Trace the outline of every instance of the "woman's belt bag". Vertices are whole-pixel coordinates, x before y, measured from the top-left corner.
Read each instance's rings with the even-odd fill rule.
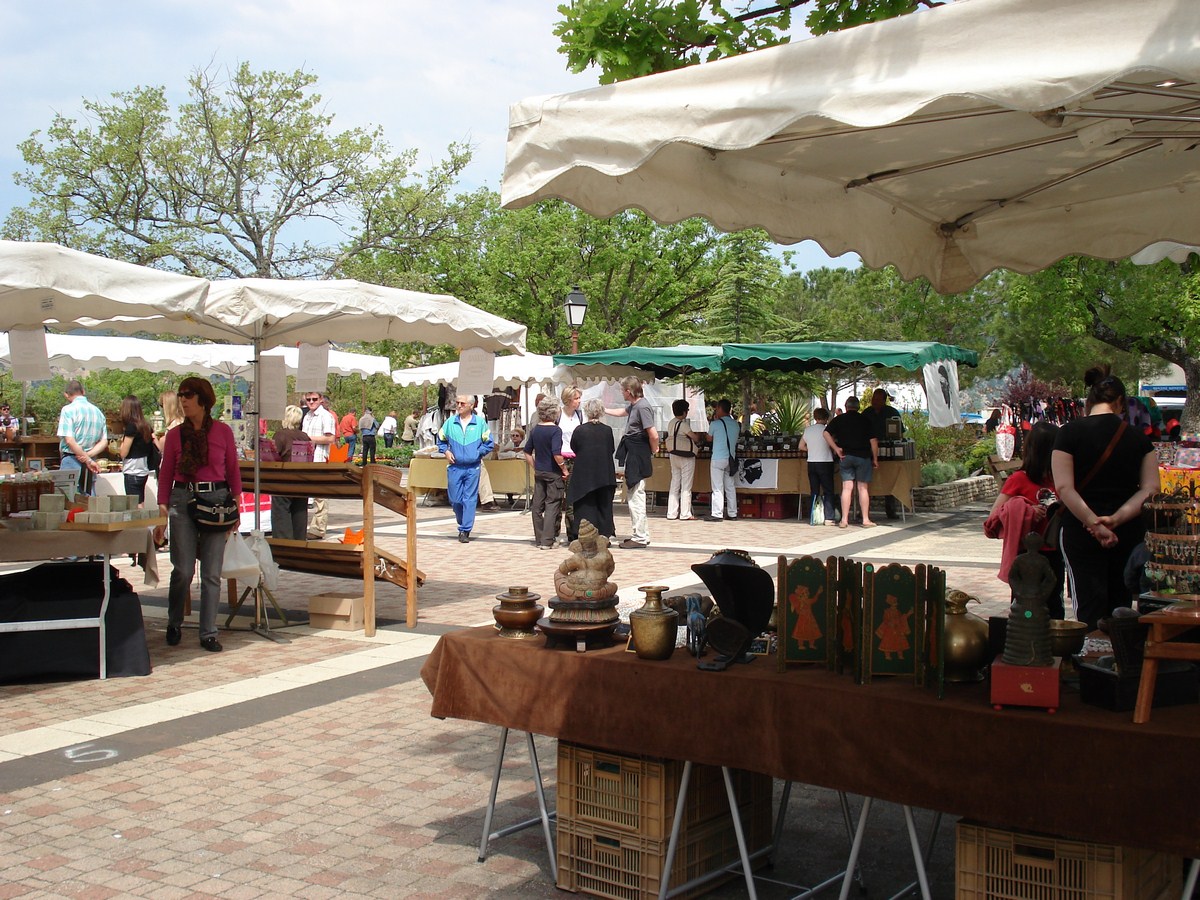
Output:
[[[184,485],[192,491],[188,506],[189,515],[200,531],[226,532],[240,524],[240,513],[238,501],[226,482],[195,482]]]

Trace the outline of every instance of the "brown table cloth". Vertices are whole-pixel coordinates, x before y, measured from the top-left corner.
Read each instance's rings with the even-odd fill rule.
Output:
[[[432,715],[504,726],[623,753],[636,753],[739,768],[956,815],[1014,829],[1047,832],[1075,839],[1200,856],[1200,811],[1194,755],[1200,743],[1200,708],[1193,705],[1156,710],[1150,723],[1134,726],[1129,716],[1083,705],[1075,693],[1066,693],[1057,714],[1034,709],[991,709],[986,684],[948,685],[946,700],[902,680],[877,680],[868,686],[813,668],[796,667],[780,674],[771,656],[718,673],[701,672],[682,649],[666,662],[644,662],[622,647],[584,652],[545,649],[542,640],[516,641],[497,638],[494,628],[482,627],[443,635],[421,672],[433,696]]]

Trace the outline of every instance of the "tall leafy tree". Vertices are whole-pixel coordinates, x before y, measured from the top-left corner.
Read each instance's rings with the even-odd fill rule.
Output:
[[[33,194],[32,203],[9,214],[3,231],[9,238],[49,240],[104,255],[208,277],[298,277],[331,275],[358,253],[383,249],[409,254],[446,234],[458,213],[450,192],[471,155],[465,147],[451,146],[447,157],[421,174],[414,171],[415,151],[392,152],[378,128],[337,131],[316,90],[317,77],[304,72],[255,72],[245,62],[222,78],[212,71],[196,71],[189,79],[189,100],[173,111],[162,87],[140,87],[114,95],[111,102],[83,100],[84,121],[57,114],[45,133],[36,132],[20,146],[27,168],[15,178]]]
[[[599,69],[599,81],[604,84],[726,57],[787,42],[793,22],[792,11],[800,6],[812,6],[803,24],[813,35],[913,12],[921,8],[941,5],[943,0],[807,0],[787,0],[728,4],[718,0],[574,0],[557,8],[563,18],[554,28],[570,71],[580,73],[593,66]]]

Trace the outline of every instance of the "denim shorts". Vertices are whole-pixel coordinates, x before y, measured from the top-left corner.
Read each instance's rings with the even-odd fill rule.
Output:
[[[871,459],[847,454],[839,460],[839,472],[843,482],[854,481],[864,484],[870,483],[872,479],[873,467]]]

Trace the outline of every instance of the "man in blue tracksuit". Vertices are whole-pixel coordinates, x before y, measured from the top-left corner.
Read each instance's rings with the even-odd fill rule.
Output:
[[[458,540],[462,543],[469,542],[477,505],[481,465],[484,457],[491,452],[494,446],[486,420],[474,413],[475,402],[472,397],[460,394],[455,399],[457,415],[446,420],[439,431],[437,445],[447,460],[447,492],[458,523]]]

